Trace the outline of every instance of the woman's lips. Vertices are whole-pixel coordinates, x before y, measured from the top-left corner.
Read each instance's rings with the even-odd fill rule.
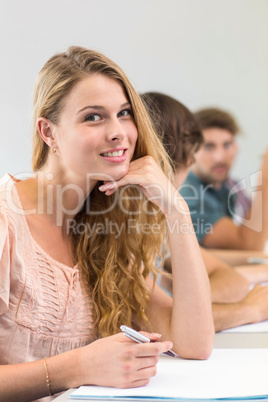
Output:
[[[116,163],[122,162],[126,160],[127,156],[127,149],[122,149],[124,150],[113,151],[102,153],[100,154],[103,159],[109,162]]]

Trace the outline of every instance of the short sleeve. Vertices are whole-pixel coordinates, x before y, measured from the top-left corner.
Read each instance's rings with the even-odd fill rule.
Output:
[[[201,244],[205,236],[211,232],[214,224],[219,220],[225,216],[226,216],[226,212],[223,206],[215,197],[211,192],[209,188],[201,185],[197,186],[190,183],[186,183],[181,187],[180,193],[188,205],[191,215],[192,222],[199,244]]]
[[[10,251],[9,230],[9,226],[7,214],[4,208],[0,206],[0,315],[4,314],[8,309],[9,305],[10,283]]]

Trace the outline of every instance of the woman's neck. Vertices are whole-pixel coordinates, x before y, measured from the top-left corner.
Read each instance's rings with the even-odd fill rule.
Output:
[[[56,226],[62,226],[62,228],[67,228],[70,223],[82,207],[86,199],[94,187],[93,183],[85,183],[74,181],[70,178],[66,178],[59,174],[53,174],[44,169],[41,169],[30,178],[17,183],[16,186],[20,196],[23,208],[26,211],[33,211],[31,213],[47,215],[52,224],[54,222]]]

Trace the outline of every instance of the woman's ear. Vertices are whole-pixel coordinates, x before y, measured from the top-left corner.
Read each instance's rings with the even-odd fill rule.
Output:
[[[56,140],[53,133],[53,124],[50,120],[43,117],[39,117],[37,121],[37,128],[39,133],[41,137],[48,146],[52,148],[56,148]]]

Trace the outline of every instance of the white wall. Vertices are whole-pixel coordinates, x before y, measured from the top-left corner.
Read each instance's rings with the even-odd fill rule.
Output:
[[[32,89],[36,75],[49,57],[56,52],[63,51],[70,45],[80,45],[96,49],[106,54],[124,69],[140,92],[152,90],[165,92],[177,98],[193,110],[201,107],[215,105],[232,111],[239,121],[244,133],[239,141],[241,151],[234,168],[234,175],[243,177],[257,170],[261,156],[268,143],[268,0],[44,0],[0,0],[0,115],[1,119],[0,178],[6,171],[15,174],[31,170],[31,113]]]

